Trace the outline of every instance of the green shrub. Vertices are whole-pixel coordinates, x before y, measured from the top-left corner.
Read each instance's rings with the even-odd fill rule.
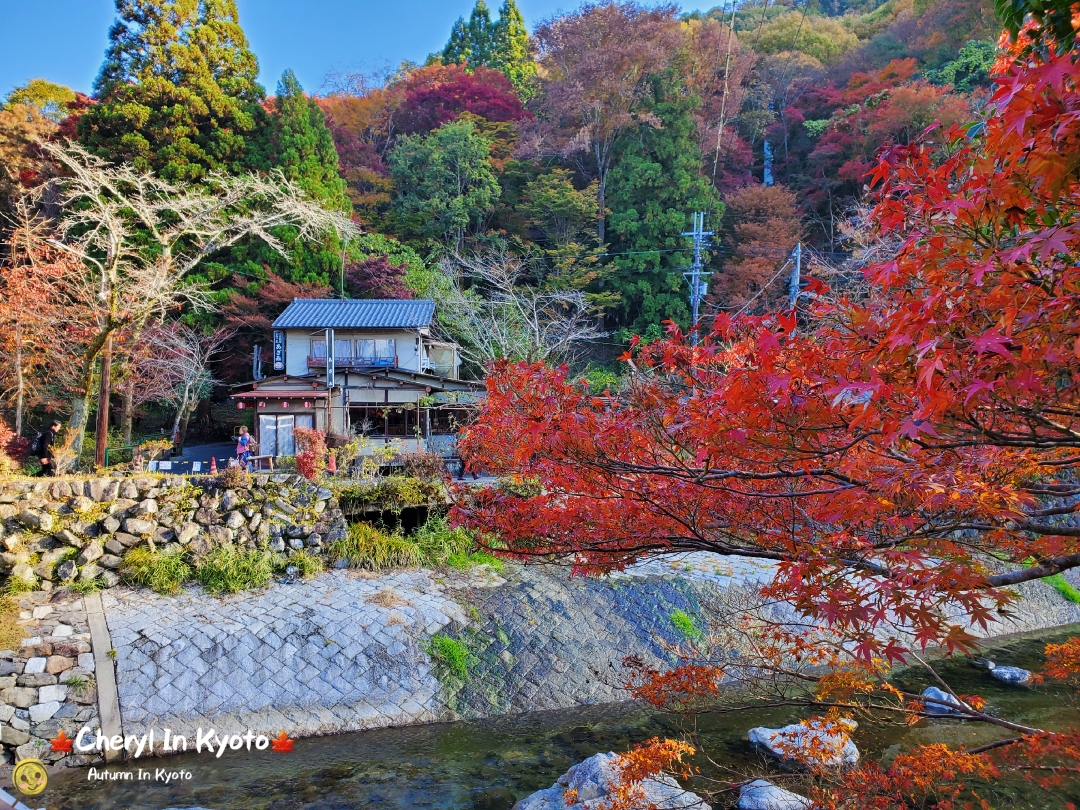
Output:
[[[463,643],[443,634],[436,634],[430,638],[425,650],[429,655],[462,680],[469,681],[469,667],[476,663],[476,659]]]
[[[418,545],[397,533],[388,534],[367,523],[354,523],[350,528],[347,537],[330,545],[327,552],[333,561],[345,560],[350,567],[377,571],[386,569],[419,566],[422,562],[422,554]]]
[[[264,550],[244,551],[232,545],[224,545],[213,550],[198,563],[194,576],[207,592],[213,594],[231,594],[246,590],[265,587],[273,579],[274,565],[274,554]]]
[[[129,583],[148,587],[160,594],[169,595],[178,593],[185,582],[191,578],[193,570],[182,553],[166,553],[139,547],[130,550],[124,557],[120,569],[121,576]]]
[[[451,557],[469,554],[475,547],[475,542],[467,530],[462,526],[451,528],[446,515],[429,517],[427,521],[413,533],[411,538],[419,547],[425,564],[435,566],[447,563]]]
[[[675,628],[681,632],[686,639],[693,641],[700,640],[704,635],[702,631],[696,624],[691,616],[682,610],[676,610],[670,614],[670,618]]]
[[[412,477],[392,476],[377,480],[373,483],[354,481],[346,483],[334,483],[331,487],[338,496],[342,509],[348,513],[373,509],[396,511],[406,508],[444,502],[445,490],[440,481],[427,481]]]

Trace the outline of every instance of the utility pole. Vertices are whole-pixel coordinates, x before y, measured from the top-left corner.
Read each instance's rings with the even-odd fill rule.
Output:
[[[704,232],[705,212],[696,212],[693,216],[693,231],[681,234],[685,237],[692,237],[694,241],[694,257],[693,264],[683,275],[690,284],[690,300],[692,311],[692,321],[691,342],[695,347],[698,342],[698,325],[700,305],[707,291],[707,283],[704,279],[711,276],[711,272],[703,272],[702,249],[708,246],[706,238],[712,236],[714,232]]]
[[[801,242],[798,242],[793,252],[794,266],[790,277],[789,284],[787,306],[787,310],[790,311],[794,309],[797,303],[800,291],[801,281],[801,265],[802,251]]]

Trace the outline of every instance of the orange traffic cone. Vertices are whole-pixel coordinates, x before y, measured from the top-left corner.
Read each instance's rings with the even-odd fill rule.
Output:
[[[217,474],[218,470],[217,469],[216,458],[212,457],[210,464],[210,471],[209,469],[210,474]]]
[[[329,454],[327,469],[329,473],[333,474],[337,473],[336,452],[335,454],[332,450]]]

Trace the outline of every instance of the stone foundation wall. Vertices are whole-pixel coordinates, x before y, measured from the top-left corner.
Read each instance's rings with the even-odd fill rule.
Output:
[[[0,582],[11,578],[46,590],[79,581],[112,588],[121,582],[118,572],[129,550],[142,546],[165,551],[189,550],[197,556],[229,542],[252,548],[260,546],[279,552],[301,549],[320,554],[324,545],[341,537],[348,526],[332,492],[291,474],[256,474],[232,489],[219,478],[163,476],[77,480],[11,481],[0,485]]]
[[[83,726],[97,726],[98,715],[95,665],[86,613],[82,597],[59,592],[52,596],[41,591],[19,597],[20,619],[26,636],[18,649],[0,652],[0,765],[9,765],[16,759],[37,758],[46,762],[73,765],[85,764],[89,759],[83,756],[68,756],[51,750],[50,741],[62,731],[72,740]]]

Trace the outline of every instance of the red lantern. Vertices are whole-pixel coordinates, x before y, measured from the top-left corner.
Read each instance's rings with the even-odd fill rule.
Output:
[[[261,408],[265,408],[266,406],[266,402],[259,402],[258,407]]]
[[[282,408],[286,409],[290,406],[289,405],[288,401],[282,401],[281,406]]]
[[[304,402],[304,407],[308,409],[312,408],[312,404],[309,400]]]
[[[239,410],[243,410],[245,408],[245,404],[243,401],[239,401],[237,406]]]

